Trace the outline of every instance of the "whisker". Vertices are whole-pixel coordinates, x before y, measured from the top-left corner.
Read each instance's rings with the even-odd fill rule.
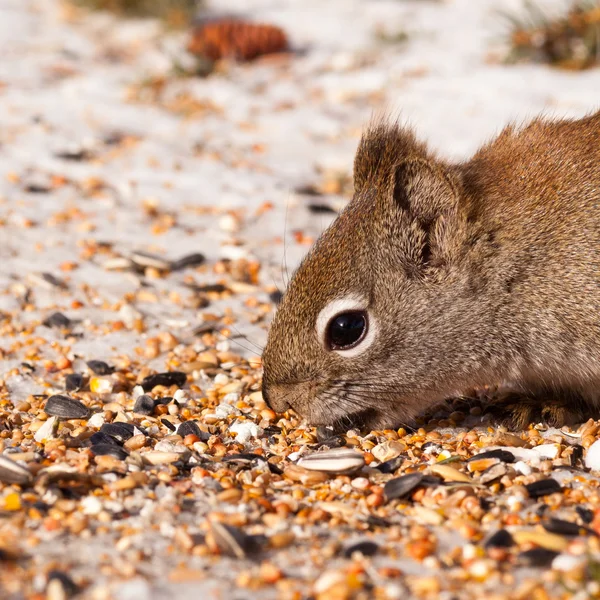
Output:
[[[283,242],[284,246],[283,251],[283,260],[281,268],[282,272],[282,280],[286,288],[289,284],[289,273],[287,265],[287,226],[289,203],[289,194],[286,202],[286,206],[284,220],[284,231]]]
[[[261,346],[253,341],[249,338],[233,325],[226,325],[223,327],[233,329],[236,333],[246,341],[251,344],[261,353],[264,349],[265,348]],[[221,333],[221,335],[225,335],[223,334]]]

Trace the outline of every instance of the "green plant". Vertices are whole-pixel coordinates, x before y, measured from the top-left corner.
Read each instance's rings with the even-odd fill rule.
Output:
[[[524,17],[504,14],[511,24],[510,40],[511,50],[507,58],[508,62],[530,61],[546,63],[556,67],[574,70],[586,69],[600,64],[600,2],[596,0],[574,0],[566,13],[558,16],[551,16],[533,1],[527,0]]]
[[[192,21],[198,10],[202,0],[70,0],[74,5],[93,10],[100,10],[109,11],[124,17],[149,17],[160,18],[173,27],[185,27]]]

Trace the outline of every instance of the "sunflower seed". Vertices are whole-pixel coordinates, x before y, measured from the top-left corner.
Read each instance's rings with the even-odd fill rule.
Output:
[[[303,456],[297,463],[297,465],[308,470],[342,474],[352,473],[358,470],[364,466],[365,462],[363,454],[348,448],[336,448],[323,452],[319,452],[309,455]]]
[[[87,362],[88,368],[97,375],[102,376],[112,374],[115,370],[115,368],[107,364],[106,362],[98,360],[92,360]]]
[[[175,260],[170,263],[170,270],[175,271],[181,270],[185,268],[199,266],[205,262],[205,256],[201,253],[192,253]]]
[[[31,482],[33,478],[32,473],[25,467],[19,464],[7,456],[5,455],[0,455],[0,481],[9,484],[27,484]]]
[[[117,439],[101,431],[98,431],[92,435],[89,439],[91,445],[107,444],[120,445]]]
[[[507,466],[503,463],[498,463],[490,467],[481,473],[478,482],[482,484],[487,484],[497,480],[504,476],[508,471]]]
[[[575,509],[577,513],[581,519],[584,523],[588,524],[592,522],[594,518],[594,512],[586,507],[580,506],[576,506]]]
[[[130,256],[131,261],[137,266],[143,268],[149,267],[150,268],[154,268],[161,271],[166,271],[170,270],[171,264],[169,261],[159,256],[149,253],[141,251],[135,251]]]
[[[134,425],[127,423],[116,422],[118,423],[106,423],[100,428],[100,432],[104,433],[114,438],[120,442],[123,443],[134,435]]]
[[[77,373],[73,373],[66,376],[65,381],[65,387],[66,391],[77,391],[83,388],[85,384],[85,379],[83,375]]]
[[[500,449],[496,449],[494,450],[486,451],[478,454],[468,459],[469,463],[473,461],[487,459],[497,459],[503,462],[507,463],[511,463],[515,462],[515,458],[514,454],[506,450]]]
[[[160,419],[161,423],[170,430],[172,431],[176,431],[176,426],[167,419]]]
[[[407,497],[411,492],[420,487],[425,477],[423,473],[419,472],[398,477],[387,482],[384,487],[384,494],[387,500]]]
[[[189,435],[194,435],[200,439],[206,441],[210,435],[208,435],[199,428],[197,421],[193,420],[189,420],[179,425],[176,433],[182,437]]]
[[[186,383],[187,377],[185,373],[176,371],[168,371],[170,372],[159,373],[145,377],[141,383],[142,388],[146,391],[150,391],[155,387],[160,385],[167,387],[174,385],[178,387],[181,387]]]
[[[591,533],[597,536],[596,532],[586,527],[584,527],[576,523],[552,517],[547,521],[542,524],[545,530],[552,533],[569,537],[576,537]]]
[[[570,457],[570,462],[571,466],[575,467],[582,457],[583,457],[584,447],[578,444],[574,444],[571,446],[572,450]]]
[[[249,536],[237,527],[221,523],[217,521],[212,521],[210,526],[212,535],[215,543],[221,552],[226,555],[241,559],[246,558],[248,554],[254,552],[257,548],[256,540],[253,536]]]
[[[69,328],[72,322],[70,319],[60,312],[53,313],[43,321],[43,325],[47,327],[54,328]]]
[[[550,565],[556,556],[558,556],[559,552],[543,548],[536,548],[523,552],[518,555],[518,560],[523,566],[536,567],[544,567]]]
[[[399,456],[386,461],[375,467],[378,470],[382,473],[388,474],[389,473],[394,473],[401,466],[405,459]]]
[[[113,457],[119,460],[125,460],[129,455],[127,451],[121,447],[114,444],[105,444],[101,443],[103,444],[98,444],[91,447],[91,452],[96,456],[108,455]]]
[[[33,273],[29,274],[29,278],[33,285],[37,285],[44,288],[49,290],[56,289],[66,290],[68,287],[65,282],[50,273],[44,272],[42,273]]]
[[[51,570],[48,574],[48,583],[46,589],[47,598],[69,598],[78,594],[80,590],[76,583],[72,580],[70,576],[61,571],[55,570]]]
[[[87,419],[90,414],[90,410],[79,401],[63,395],[52,395],[47,401],[44,410],[47,414],[64,419]]]
[[[146,415],[152,415],[156,404],[155,400],[151,396],[144,394],[137,398],[133,408],[133,412],[136,413]]]
[[[491,547],[496,548],[507,548],[513,546],[515,542],[511,534],[507,530],[501,529],[490,536],[484,543],[484,547],[489,548]]]
[[[373,556],[377,553],[379,549],[379,545],[371,540],[360,540],[362,541],[355,542],[349,545],[344,548],[342,553],[345,558],[351,558],[355,553],[359,553],[366,557]]]
[[[555,479],[550,478],[533,482],[525,486],[531,498],[536,499],[540,497],[559,492],[563,489]]]

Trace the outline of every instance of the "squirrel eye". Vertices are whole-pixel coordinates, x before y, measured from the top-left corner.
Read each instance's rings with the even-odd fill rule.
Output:
[[[328,324],[326,332],[326,343],[330,350],[346,350],[354,347],[362,341],[366,334],[368,327],[368,321],[366,312],[362,311],[351,311],[338,314],[332,318]]]

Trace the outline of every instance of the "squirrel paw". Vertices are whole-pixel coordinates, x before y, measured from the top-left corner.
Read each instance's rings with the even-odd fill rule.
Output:
[[[507,399],[509,403],[506,407],[508,415],[503,422],[510,430],[525,430],[529,424],[542,422],[551,427],[559,427],[583,422],[589,417],[589,407],[581,398],[570,393],[563,394],[543,392],[535,396],[522,396],[518,394],[511,394]]]

